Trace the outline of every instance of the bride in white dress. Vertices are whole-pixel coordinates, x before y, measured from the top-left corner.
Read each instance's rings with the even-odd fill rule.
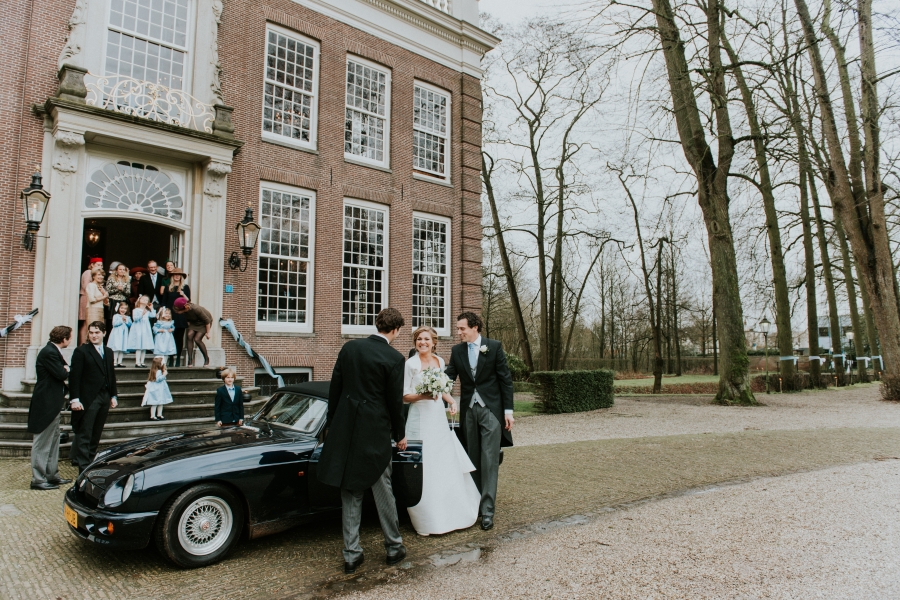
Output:
[[[429,395],[416,393],[416,386],[421,383],[423,371],[429,368],[444,368],[444,360],[434,354],[437,333],[430,327],[420,327],[413,333],[417,354],[406,362],[404,378],[404,402],[410,404],[406,430],[408,439],[422,440],[423,464],[423,489],[420,501],[416,506],[407,508],[412,522],[419,535],[441,534],[472,526],[476,520],[481,496],[470,474],[475,468],[456,436],[449,428],[443,400],[449,403],[451,414],[456,414],[458,408],[450,394],[444,394],[443,399],[436,399]]]

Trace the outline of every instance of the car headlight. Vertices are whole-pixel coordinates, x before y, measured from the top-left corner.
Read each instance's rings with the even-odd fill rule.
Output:
[[[133,490],[135,481],[135,478],[133,474],[130,474],[126,480],[124,486],[122,497],[122,502],[127,501]]]
[[[120,479],[114,483],[109,487],[104,495],[103,502],[104,506],[109,507],[115,507],[125,502],[129,497],[133,490],[135,482],[135,476],[131,474],[124,479]]]

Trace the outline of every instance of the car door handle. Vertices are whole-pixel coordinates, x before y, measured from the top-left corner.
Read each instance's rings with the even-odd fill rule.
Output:
[[[397,455],[406,458],[418,458],[421,454],[420,452],[414,451],[401,451],[397,453]]]

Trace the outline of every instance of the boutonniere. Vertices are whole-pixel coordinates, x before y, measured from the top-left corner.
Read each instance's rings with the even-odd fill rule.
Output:
[[[480,352],[485,355],[488,353],[488,349],[489,350],[487,345],[482,345],[480,348]]]

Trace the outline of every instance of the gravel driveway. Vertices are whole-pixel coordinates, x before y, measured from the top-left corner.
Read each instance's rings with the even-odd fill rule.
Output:
[[[713,396],[616,396],[614,407],[585,413],[531,416],[517,420],[514,433],[516,447],[594,440],[648,437],[690,434],[737,432],[749,430],[802,430],[827,428],[900,427],[900,404],[881,402],[879,383],[846,388],[791,394],[756,394],[757,400],[765,406],[747,407],[727,407],[710,404]]]
[[[413,579],[350,595],[355,598],[852,598],[887,599],[900,597],[900,460],[893,460],[841,467],[704,490],[619,511],[595,519],[503,544],[482,560],[433,569]]]

